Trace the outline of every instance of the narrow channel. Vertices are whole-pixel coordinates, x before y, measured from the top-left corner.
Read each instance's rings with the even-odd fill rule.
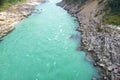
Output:
[[[16,29],[6,36],[2,42],[0,42],[0,80],[91,80],[92,78],[97,76],[98,74],[96,70],[89,62],[85,60],[85,53],[82,51],[78,51],[77,48],[79,41],[77,38],[79,38],[79,32],[75,31],[75,28],[78,27],[78,23],[74,20],[77,19],[68,14],[65,10],[55,4],[61,0],[50,0],[43,4],[36,6],[34,13],[32,13],[29,17],[25,19],[16,26]]]

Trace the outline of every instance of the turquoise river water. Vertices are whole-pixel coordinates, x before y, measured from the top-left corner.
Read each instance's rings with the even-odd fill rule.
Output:
[[[10,34],[3,38],[4,40],[0,42],[0,80],[91,80],[92,78],[93,77],[98,75],[96,70],[89,62],[85,60],[85,53],[82,51],[78,51],[76,50],[79,43],[79,40],[71,38],[70,39],[71,35],[75,34],[79,34],[76,30],[75,32],[75,27],[78,27],[78,23],[74,20],[75,18],[71,16],[63,9],[55,4],[55,3],[60,2],[57,0],[51,0],[43,4],[38,5],[35,12],[16,26],[16,29],[10,33]]]

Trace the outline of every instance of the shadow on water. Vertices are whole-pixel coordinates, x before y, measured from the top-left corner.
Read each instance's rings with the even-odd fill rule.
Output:
[[[70,37],[70,38],[78,41],[78,39],[79,41],[81,37],[80,33],[78,34],[72,34]]]
[[[4,39],[0,38],[0,42],[4,41],[2,40]]]

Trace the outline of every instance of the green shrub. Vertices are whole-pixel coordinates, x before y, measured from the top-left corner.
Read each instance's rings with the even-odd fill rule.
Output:
[[[1,11],[9,7],[13,4],[23,1],[27,1],[25,0],[0,0],[0,11]]]
[[[120,25],[120,0],[108,0],[106,5],[105,10],[106,14],[105,15],[103,18],[103,22],[109,24]]]
[[[118,11],[114,12],[112,12],[108,14],[105,15],[103,19],[103,22],[109,24],[120,25],[120,13],[119,15],[120,12]]]

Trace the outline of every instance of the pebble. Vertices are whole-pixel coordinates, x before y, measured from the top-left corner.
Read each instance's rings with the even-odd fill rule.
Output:
[[[111,67],[110,65],[107,69],[109,70],[107,71],[112,71],[113,69],[112,65]]]

